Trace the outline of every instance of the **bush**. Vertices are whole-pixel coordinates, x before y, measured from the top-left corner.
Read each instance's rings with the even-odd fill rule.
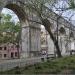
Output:
[[[35,69],[42,69],[41,65],[37,64],[35,65]]]
[[[47,62],[50,62],[50,58],[48,56],[47,58]]]
[[[16,74],[21,74],[21,71],[20,70],[16,70],[15,73]]]
[[[44,63],[44,58],[42,58],[41,59]]]
[[[13,68],[16,69],[16,70],[21,68],[18,67],[20,66],[17,66]]]
[[[16,74],[21,74],[21,72],[19,66],[17,66],[13,69],[15,69],[14,72]]]
[[[36,64],[23,67],[22,69],[17,66],[13,69],[8,71],[7,73],[11,73],[14,74],[12,73],[18,74],[22,74],[20,73],[27,74],[25,73],[32,74],[36,74],[34,73],[39,74],[52,74],[63,73],[67,72],[66,73],[68,72],[69,74],[71,71],[72,70],[74,74],[75,66],[75,56],[70,56],[72,57],[69,56],[67,57],[59,58],[52,60],[51,60],[47,62],[38,63]],[[43,61],[44,61],[44,58],[40,59]]]
[[[27,70],[30,68],[27,66],[26,65],[24,69]]]

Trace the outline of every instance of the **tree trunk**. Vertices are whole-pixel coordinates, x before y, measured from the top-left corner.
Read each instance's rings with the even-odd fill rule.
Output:
[[[56,48],[56,52],[58,56],[58,57],[62,57],[58,43],[58,42],[54,36],[51,30],[51,25],[52,25],[49,21],[48,19],[43,19],[41,20],[43,25],[44,25],[45,28],[48,32],[49,33],[52,40]]]

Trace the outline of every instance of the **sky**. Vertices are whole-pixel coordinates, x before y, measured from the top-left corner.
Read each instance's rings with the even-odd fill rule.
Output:
[[[65,19],[69,21],[74,25],[75,25],[75,10],[69,10],[59,11],[59,8],[63,8],[64,9],[69,7],[67,0],[59,0],[61,1],[57,1],[59,2],[54,6],[53,11],[58,14],[60,15],[62,12],[62,15]]]
[[[5,14],[10,14],[12,17],[12,22],[13,20],[16,24],[19,20],[19,19],[17,15],[11,10],[6,8],[3,8],[2,13]]]

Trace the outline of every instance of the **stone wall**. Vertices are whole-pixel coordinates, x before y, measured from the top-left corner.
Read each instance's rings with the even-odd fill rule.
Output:
[[[7,8],[10,9],[16,13],[20,21],[22,27],[21,38],[21,50],[22,48],[21,54],[21,58],[29,57],[34,56],[38,56],[40,49],[40,28],[39,24],[35,23],[32,22],[32,23],[27,20],[28,18],[31,19],[38,20],[34,18],[38,17],[35,15],[34,16],[30,18],[30,16],[34,15],[33,14],[28,12],[20,2],[17,1],[19,0],[2,0],[1,2],[4,4],[0,5],[0,14],[3,8]],[[24,0],[20,0],[24,3],[26,1]]]

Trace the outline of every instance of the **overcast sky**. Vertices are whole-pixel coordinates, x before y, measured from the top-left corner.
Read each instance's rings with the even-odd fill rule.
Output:
[[[10,14],[12,17],[12,21],[16,22],[20,21],[19,20],[17,16],[12,10],[5,8],[3,8],[2,13],[5,14]]]
[[[58,12],[56,8],[64,8],[63,9],[70,7],[69,6],[67,0],[61,0],[59,1],[58,2],[53,9],[54,12],[58,14],[63,13],[62,16],[69,21],[70,20],[72,24],[74,24],[75,26],[75,9],[73,10],[69,10],[59,11],[59,9],[58,10]]]

